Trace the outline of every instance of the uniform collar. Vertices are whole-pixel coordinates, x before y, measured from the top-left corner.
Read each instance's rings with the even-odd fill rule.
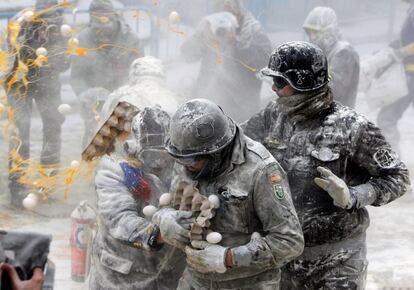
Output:
[[[231,162],[232,166],[230,167],[233,167],[233,165],[239,165],[244,163],[245,161],[246,147],[246,140],[244,136],[244,134],[239,126],[236,126],[237,128],[234,145],[232,153]]]

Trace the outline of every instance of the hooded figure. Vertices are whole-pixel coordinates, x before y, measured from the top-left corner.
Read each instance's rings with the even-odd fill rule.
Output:
[[[360,66],[359,61],[359,56],[351,45],[347,42],[341,39],[341,34],[338,25],[337,15],[333,9],[326,7],[315,7],[308,15],[303,25],[310,41],[320,47],[324,52],[328,58],[330,78],[330,84],[336,100],[345,105],[354,108],[356,103],[356,99],[358,87]]]
[[[213,5],[218,13],[204,17],[193,35],[185,41],[181,49],[182,55],[186,61],[192,62],[201,61],[201,65],[196,85],[194,91],[194,96],[209,99],[217,103],[233,118],[237,121],[243,121],[259,109],[260,101],[261,81],[256,76],[259,68],[265,64],[271,51],[271,44],[260,23],[255,19],[251,13],[244,8],[239,0],[230,0],[220,1],[216,0]]]
[[[72,62],[70,82],[73,90],[82,103],[89,102],[83,98],[92,97],[95,93],[87,90],[99,88],[111,92],[115,90],[128,82],[129,67],[134,59],[143,55],[138,38],[124,22],[120,15],[116,12],[110,0],[93,0],[90,5],[89,10],[89,25],[82,30],[78,37],[80,47],[93,49],[88,51],[86,55],[72,56]],[[85,122],[85,135],[94,128],[89,128],[90,124],[89,120],[93,119],[95,114],[92,106],[81,106],[81,115]]]
[[[263,74],[273,79],[273,89],[279,97],[275,100],[269,103],[267,107],[242,125],[245,134],[264,144],[287,172],[293,199],[305,237],[305,249],[302,255],[284,267],[282,271],[282,289],[364,289],[367,271],[366,248],[366,231],[369,224],[367,206],[382,206],[402,196],[407,190],[409,183],[409,172],[376,126],[352,109],[334,101],[335,95],[328,85],[328,65],[326,57],[321,49],[315,45],[305,42],[289,42],[278,47],[271,55],[268,67],[262,70]]]
[[[34,14],[37,20],[33,21],[19,21],[20,17],[24,11],[20,12],[15,23],[19,23],[20,29],[18,37],[14,39],[8,34],[8,44],[12,54],[16,55],[12,70],[4,79],[4,86],[9,104],[14,112],[14,120],[15,130],[10,140],[10,152],[18,153],[19,157],[25,160],[30,158],[30,130],[32,107],[34,101],[42,119],[43,142],[40,159],[40,163],[45,167],[50,169],[51,175],[56,173],[56,168],[60,161],[61,139],[61,127],[65,117],[56,110],[61,103],[61,85],[58,75],[69,68],[69,60],[65,53],[66,41],[60,32],[60,26],[63,22],[62,9],[56,0],[38,0],[35,4]],[[19,183],[20,172],[12,172],[9,177],[9,186],[12,197],[12,203],[18,207],[22,206],[21,202],[26,193],[25,187]],[[43,48],[44,56],[39,56],[36,52],[39,48]],[[10,168],[16,167],[15,160],[11,159],[9,164]],[[19,161],[20,167],[23,163]]]
[[[168,89],[166,84],[164,67],[161,60],[151,56],[146,56],[134,60],[130,67],[129,74],[129,81],[128,85],[123,86],[111,94],[107,103],[105,104],[110,104],[112,99],[116,98],[129,97],[134,99],[134,103],[138,108],[151,107],[158,105],[160,106],[169,113],[173,113],[178,106],[178,101],[182,98]],[[107,106],[104,104],[103,112]]]
[[[124,289],[145,290],[149,289],[160,290],[176,289],[177,285],[185,266],[185,262],[183,253],[168,245],[162,245],[157,238],[160,230],[158,225],[153,223],[150,216],[145,216],[143,212],[144,207],[150,205],[158,207],[160,195],[166,192],[169,186],[173,160],[167,153],[164,146],[169,126],[169,115],[158,107],[146,107],[135,117],[132,137],[124,146],[126,154],[115,154],[103,157],[98,166],[95,179],[99,220],[99,227],[93,245],[89,290],[96,290],[104,289],[111,290]],[[186,223],[185,216],[181,220],[177,214],[176,219],[170,220],[170,226],[182,229]],[[174,240],[173,236],[165,236],[166,240]]]

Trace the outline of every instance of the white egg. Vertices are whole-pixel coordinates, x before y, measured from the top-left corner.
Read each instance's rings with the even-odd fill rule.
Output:
[[[181,19],[180,15],[176,11],[172,11],[169,15],[169,21],[171,24],[175,24],[179,23]]]
[[[159,199],[159,205],[162,206],[166,206],[170,205],[172,199],[172,195],[169,193],[165,193],[161,195]]]
[[[209,233],[206,237],[207,242],[208,242],[212,244],[216,244],[220,242],[221,242],[222,238],[222,235],[220,233],[216,232],[213,232]]]
[[[58,112],[62,114],[66,114],[70,113],[71,109],[71,106],[68,104],[61,104],[58,108]]]
[[[68,45],[71,46],[78,46],[79,44],[79,40],[77,38],[73,37],[74,38],[70,38],[68,41]]]
[[[216,195],[213,194],[209,196],[208,199],[210,203],[213,207],[217,209],[218,208],[220,207],[220,200],[217,195]]]
[[[156,207],[152,205],[148,205],[143,208],[143,214],[147,217],[152,217],[157,210],[157,208]]]
[[[23,15],[24,20],[28,22],[31,21],[32,21],[34,14],[34,12],[29,10],[29,11],[24,12]]]
[[[72,36],[72,30],[71,26],[67,25],[68,24],[64,24],[62,25],[61,25],[60,29],[61,33],[64,37],[68,37]]]
[[[70,165],[71,168],[75,168],[79,167],[80,163],[79,161],[75,160],[73,160]]]
[[[251,236],[252,241],[254,239],[260,239],[261,237],[261,235],[257,232],[253,232]]]
[[[23,201],[22,203],[24,208],[28,210],[32,210],[36,207],[38,203],[38,199],[31,196],[27,196]]]
[[[48,52],[46,48],[42,47],[40,47],[36,49],[36,55],[39,56],[46,56]]]
[[[34,193],[30,193],[25,197],[27,198],[31,198],[37,200],[39,199],[38,195]]]

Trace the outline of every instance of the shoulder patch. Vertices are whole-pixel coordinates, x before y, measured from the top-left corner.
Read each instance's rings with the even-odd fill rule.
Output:
[[[280,200],[284,199],[285,197],[285,192],[283,186],[280,184],[274,184],[273,187],[274,193],[276,198]]]
[[[273,183],[279,183],[282,179],[280,175],[274,174],[272,176],[271,174],[270,181]]]
[[[375,152],[374,156],[373,157],[378,166],[379,166],[384,169],[388,169],[396,167],[398,164],[399,160],[397,156],[394,152],[387,148],[382,148]]]

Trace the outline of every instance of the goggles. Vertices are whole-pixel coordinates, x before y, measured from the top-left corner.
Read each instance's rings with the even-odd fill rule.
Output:
[[[203,159],[201,156],[195,156],[193,157],[189,157],[185,158],[181,157],[173,157],[175,161],[179,164],[184,166],[188,166],[191,167],[191,166],[196,164],[199,161]]]
[[[278,76],[274,76],[273,78],[273,82],[274,86],[278,89],[282,89],[289,84],[284,78]]]

